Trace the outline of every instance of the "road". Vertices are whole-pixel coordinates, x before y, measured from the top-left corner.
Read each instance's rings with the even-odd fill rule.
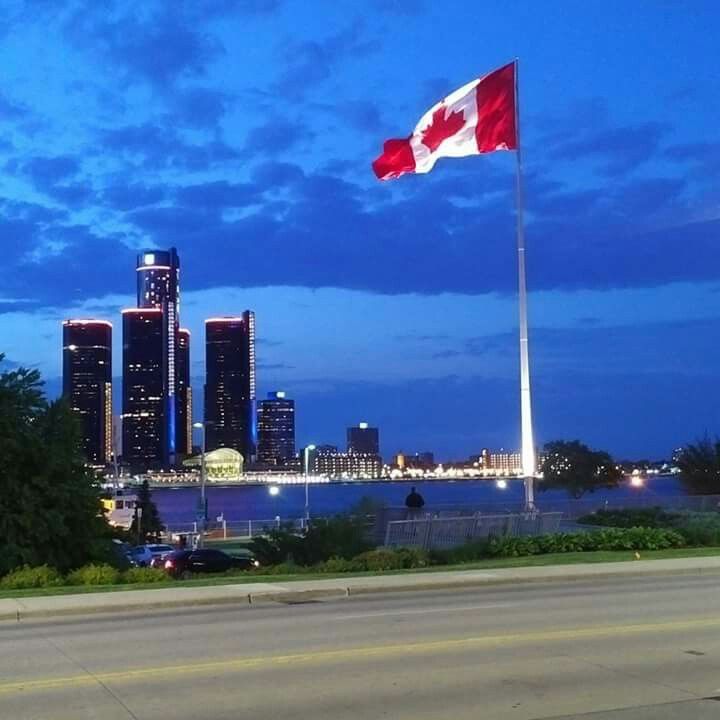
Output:
[[[671,718],[720,718],[720,574],[701,576],[601,579],[590,582],[532,583],[458,591],[398,593],[290,605],[272,602],[249,605],[190,608],[182,610],[0,624],[0,717],[16,720],[166,720],[236,720],[243,718],[322,720],[394,718],[400,720],[586,718],[594,720],[665,720]]]

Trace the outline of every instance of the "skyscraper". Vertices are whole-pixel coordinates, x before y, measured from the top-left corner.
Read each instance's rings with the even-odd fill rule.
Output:
[[[104,465],[110,463],[112,450],[112,324],[106,321],[96,320],[66,320],[63,324],[63,394],[67,399],[73,411],[79,416],[82,434],[82,449],[89,463],[96,465]]]
[[[190,347],[191,335],[189,330],[180,327],[178,331],[178,339],[176,351],[176,452],[178,456],[185,456],[191,454],[192,450],[192,390],[190,382]]]
[[[168,424],[166,420],[166,386],[167,348],[165,333],[165,313],[161,308],[149,307],[123,310],[123,373],[122,422],[123,461],[133,469],[142,472],[150,468],[156,469],[167,466],[169,462]]]
[[[379,432],[377,428],[369,427],[366,422],[361,422],[355,427],[351,427],[347,429],[347,448],[348,452],[366,453],[368,454],[379,455]]]
[[[208,451],[223,447],[233,448],[241,453],[246,463],[254,460],[256,443],[255,420],[255,317],[253,311],[245,311],[241,317],[212,318],[205,321],[206,339],[206,372],[205,401],[206,447]]]
[[[263,400],[258,403],[257,417],[258,435],[257,455],[260,462],[276,465],[281,465],[294,458],[295,454],[295,405],[293,400],[287,398],[285,393],[281,391],[269,393],[267,399]]]
[[[154,308],[162,310],[162,345],[163,401],[164,405],[163,414],[163,465],[171,465],[175,464],[178,411],[176,394],[177,390],[176,365],[179,324],[180,292],[180,263],[176,248],[168,250],[147,250],[138,254],[136,267],[137,279],[137,308]]]

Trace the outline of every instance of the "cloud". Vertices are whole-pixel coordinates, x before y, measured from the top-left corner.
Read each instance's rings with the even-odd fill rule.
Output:
[[[379,49],[377,42],[364,39],[363,35],[364,27],[361,22],[357,21],[340,31],[321,40],[291,41],[284,46],[283,59],[286,66],[276,85],[276,91],[290,98],[301,98],[307,89],[320,84],[331,77],[334,69],[342,62],[349,59],[365,57]]]
[[[99,54],[121,72],[128,83],[144,81],[164,90],[178,79],[202,74],[207,64],[222,52],[219,42],[208,33],[202,25],[189,22],[181,7],[163,3],[137,4],[130,3],[125,12],[116,8],[114,13],[93,3],[80,7],[67,24],[68,35],[79,46],[86,47]]]
[[[203,129],[215,129],[227,110],[231,100],[227,93],[207,87],[190,87],[178,91],[172,95],[173,120],[189,127]]]
[[[173,168],[194,171],[206,170],[218,164],[237,159],[239,155],[238,151],[217,139],[198,144],[190,144],[181,139],[177,132],[169,127],[152,123],[104,128],[98,132],[98,141],[104,148],[124,160],[138,163],[147,169]]]
[[[262,125],[255,127],[248,133],[245,145],[245,152],[252,155],[261,154],[268,156],[276,156],[286,152],[296,146],[313,138],[314,134],[307,126],[280,118],[275,118],[269,120]]]
[[[668,134],[669,128],[661,123],[647,122],[639,124],[613,128],[608,128],[588,133],[578,139],[559,141],[552,152],[555,157],[567,160],[590,159],[598,161],[601,174],[609,178],[621,176],[633,171],[659,154],[662,139]]]
[[[166,191],[164,187],[154,186],[149,186],[139,183],[133,183],[129,184],[121,184],[109,186],[104,189],[101,194],[101,198],[104,203],[120,211],[127,211],[146,206],[156,204],[164,200],[166,195]]]
[[[23,119],[27,116],[28,110],[25,106],[9,99],[4,93],[0,92],[0,120],[11,121]]]

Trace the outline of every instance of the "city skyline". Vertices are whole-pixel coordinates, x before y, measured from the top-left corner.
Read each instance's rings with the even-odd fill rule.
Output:
[[[80,0],[41,4],[10,0],[2,56],[5,77],[0,96],[1,219],[5,271],[0,278],[0,335],[7,368],[19,363],[40,368],[54,397],[61,391],[60,320],[71,317],[115,318],[135,301],[124,270],[142,247],[177,247],[183,259],[182,321],[193,339],[189,372],[201,408],[203,319],[252,307],[258,314],[258,396],[283,388],[298,402],[297,443],[343,443],[343,429],[363,418],[382,429],[385,452],[434,450],[439,457],[466,457],[482,448],[519,446],[511,157],[442,160],[428,178],[405,178],[392,188],[377,184],[369,167],[385,138],[401,136],[443,94],[519,56],[521,124],[527,179],[530,339],[537,443],[575,437],[620,456],[668,456],[674,447],[720,429],[720,392],[714,358],[718,323],[720,204],[716,188],[720,91],[712,62],[720,20],[714,3],[697,0],[691,14],[679,6],[545,2],[541,11],[526,3],[458,7],[450,14],[432,3],[376,2],[362,15],[352,2],[327,3],[317,18],[292,1],[232,3],[127,3],[102,8]],[[121,368],[116,339],[113,368]]]

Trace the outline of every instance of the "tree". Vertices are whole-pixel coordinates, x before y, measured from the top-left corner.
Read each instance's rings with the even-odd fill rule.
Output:
[[[138,502],[139,518],[136,511],[130,531],[131,536],[143,540],[147,540],[148,538],[157,539],[160,533],[164,530],[164,526],[161,522],[157,508],[151,497],[151,491],[147,479],[144,479],[142,484],[138,492]]]
[[[713,442],[709,437],[705,436],[694,444],[689,444],[683,448],[678,457],[677,463],[681,473],[680,478],[682,483],[690,494],[715,494],[720,493],[720,439],[716,438]]]
[[[622,473],[616,466],[610,455],[603,451],[592,450],[581,442],[576,441],[555,441],[547,443],[544,447],[544,458],[541,468],[543,479],[539,486],[540,490],[564,489],[574,498],[578,499],[587,492],[591,493],[598,489],[617,487],[622,478]]]
[[[108,527],[103,517],[98,480],[94,473],[85,466],[80,446],[80,427],[74,414],[63,399],[48,404],[43,394],[40,376],[37,371],[21,368],[0,374],[0,537],[3,543],[0,558],[0,575],[23,564],[35,565],[48,564],[62,570],[70,569],[101,555],[101,543],[108,535]]]

